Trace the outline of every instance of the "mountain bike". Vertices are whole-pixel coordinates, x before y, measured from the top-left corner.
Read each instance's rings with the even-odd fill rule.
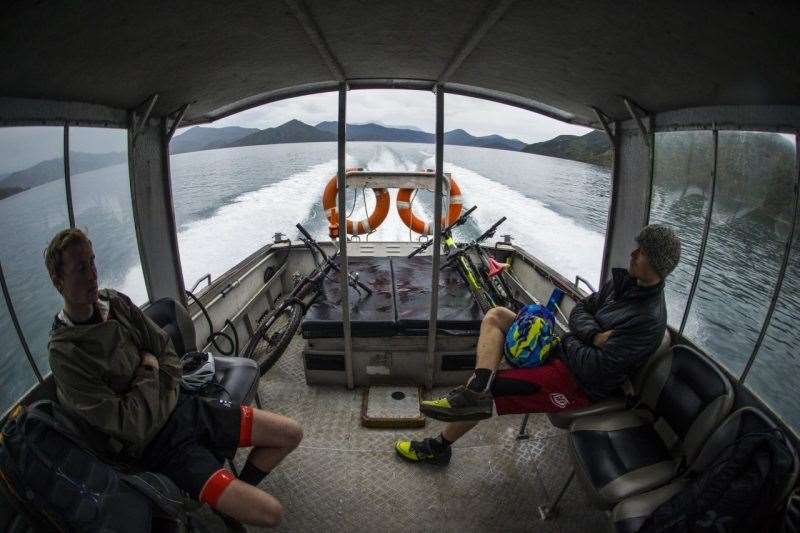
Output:
[[[492,307],[503,306],[515,309],[518,305],[503,276],[507,265],[496,261],[479,244],[494,235],[497,229],[507,218],[503,217],[477,238],[467,243],[458,244],[453,237],[453,229],[466,223],[472,213],[476,210],[478,206],[474,206],[462,214],[458,219],[442,230],[442,241],[446,254],[446,260],[440,269],[455,267],[467,284],[472,295],[478,305],[485,314]],[[407,256],[412,257],[423,251],[433,244],[433,239],[429,239]],[[474,252],[480,260],[482,269],[477,268],[468,252]]]
[[[299,238],[311,252],[316,267],[308,274],[295,280],[294,288],[284,297],[280,297],[272,310],[268,309],[258,318],[257,325],[240,356],[257,360],[261,376],[276,364],[294,336],[307,309],[305,299],[312,294],[312,302],[320,292],[323,281],[331,270],[339,272],[340,268],[336,261],[338,249],[330,258],[299,222],[296,226],[303,236]],[[362,290],[370,297],[372,290],[359,280],[357,274],[348,274],[348,285],[352,287],[360,294]]]

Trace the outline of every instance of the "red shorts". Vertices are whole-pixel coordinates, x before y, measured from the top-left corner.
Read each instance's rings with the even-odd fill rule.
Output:
[[[586,407],[591,404],[590,399],[580,387],[564,362],[559,358],[553,357],[540,366],[531,368],[515,368],[498,370],[495,379],[512,380],[524,382],[539,386],[535,392],[521,395],[513,395],[495,396],[494,403],[498,414],[514,414],[555,412]]]

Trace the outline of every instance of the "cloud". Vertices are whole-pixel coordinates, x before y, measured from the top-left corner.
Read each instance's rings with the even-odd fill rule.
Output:
[[[562,134],[583,135],[591,129],[565,123],[535,113],[499,103],[457,95],[445,95],[445,130],[462,129],[479,136],[497,134],[529,143],[543,141]],[[435,128],[435,97],[432,92],[388,89],[353,90],[348,93],[347,115],[349,123],[377,122],[384,125],[416,127],[432,133]],[[237,126],[263,128],[278,126],[294,118],[313,125],[323,121],[336,121],[338,113],[338,94],[331,92],[293,98],[260,106],[217,121],[212,126]]]

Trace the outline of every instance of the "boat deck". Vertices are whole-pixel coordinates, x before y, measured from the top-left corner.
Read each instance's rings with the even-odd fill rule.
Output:
[[[277,531],[405,531],[503,531],[580,532],[607,531],[605,513],[592,508],[575,481],[562,499],[559,515],[546,522],[539,521],[537,507],[551,500],[571,468],[565,431],[552,427],[544,415],[531,415],[528,426],[529,440],[516,440],[522,415],[496,417],[484,422],[454,445],[452,462],[446,468],[409,464],[395,455],[392,444],[397,437],[420,438],[438,433],[445,423],[429,419],[425,428],[410,430],[367,429],[360,425],[362,391],[335,386],[308,386],[305,381],[301,355],[303,340],[297,335],[278,364],[261,379],[260,391],[263,407],[293,418],[304,427],[304,441],[260,486],[278,498],[285,507],[284,519]],[[214,531],[225,531],[222,521],[205,508],[201,519]],[[242,449],[235,459],[240,469],[248,451]],[[262,531],[249,526],[248,531]]]

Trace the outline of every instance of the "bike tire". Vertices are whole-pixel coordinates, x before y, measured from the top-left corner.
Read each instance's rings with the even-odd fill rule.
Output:
[[[291,341],[300,325],[305,309],[302,303],[298,301],[284,303],[275,315],[277,319],[273,321],[267,320],[262,321],[256,329],[248,343],[243,356],[254,359],[258,364],[261,377],[277,363]],[[283,314],[289,315],[284,324],[280,319]]]

